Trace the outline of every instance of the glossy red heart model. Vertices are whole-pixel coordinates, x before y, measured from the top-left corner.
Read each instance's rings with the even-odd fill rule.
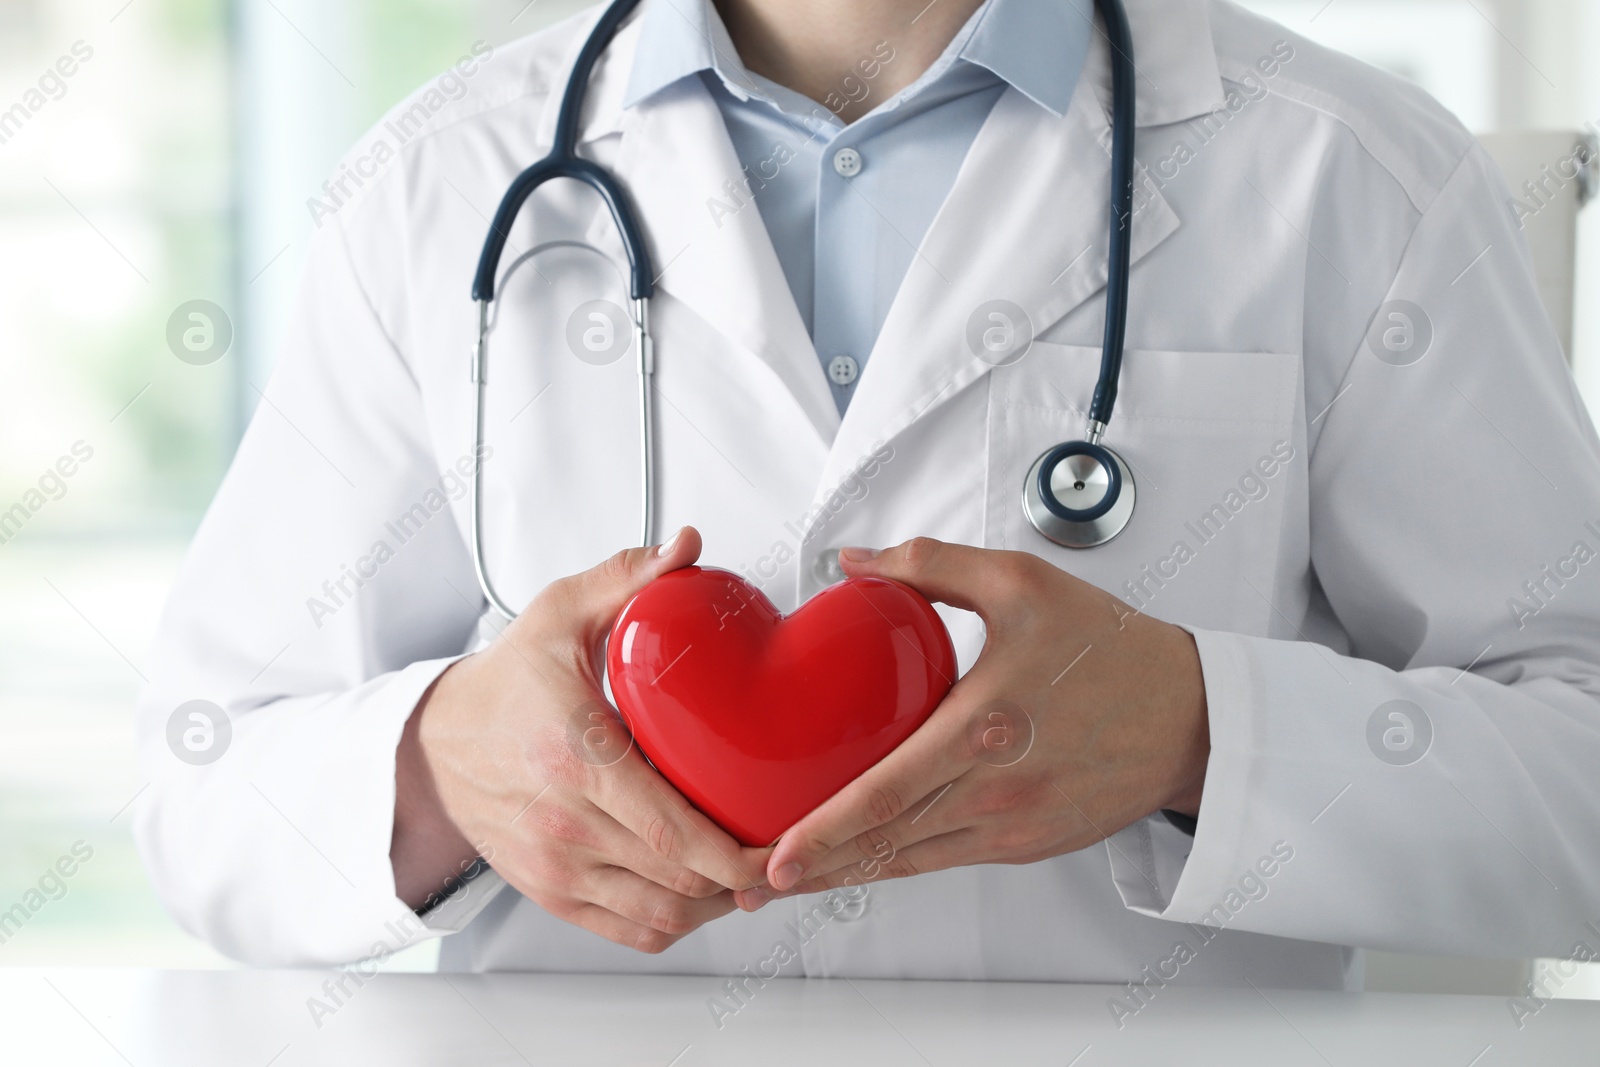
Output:
[[[738,575],[720,569],[689,567],[668,573],[645,587],[622,611],[611,630],[606,667],[615,701],[643,752],[666,778],[703,812],[746,846],[765,846],[910,736],[942,700],[957,675],[952,639],[934,609],[920,594],[897,582],[875,578],[849,579],[822,591],[789,616],[781,615],[760,590]]]

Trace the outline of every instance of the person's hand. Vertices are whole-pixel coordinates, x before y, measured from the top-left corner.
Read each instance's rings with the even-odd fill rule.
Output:
[[[400,895],[413,907],[440,888],[442,877],[482,854],[509,884],[553,915],[620,944],[658,953],[707,922],[736,908],[732,891],[760,885],[768,850],[745,849],[702,814],[650,767],[601,689],[603,643],[617,614],[631,597],[656,576],[694,562],[701,551],[699,534],[687,527],[664,547],[623,551],[592,570],[550,584],[487,649],[459,661],[444,672],[410,718],[400,750],[395,834],[390,853]]]
[[[979,549],[919,538],[879,554],[848,548],[839,557],[848,576],[898,579],[932,599],[980,614],[988,631],[979,659],[919,730],[897,748],[782,835],[768,863],[766,886],[739,893],[741,906],[751,911],[779,892],[810,892],[970,864],[1035,862],[1090,846],[1160,808],[1197,815],[1209,752],[1208,718],[1199,658],[1192,635],[1177,627],[1137,613],[1116,598],[1030,554]]]

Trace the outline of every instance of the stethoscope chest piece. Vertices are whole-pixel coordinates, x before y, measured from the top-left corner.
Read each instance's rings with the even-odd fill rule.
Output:
[[[1135,507],[1136,489],[1131,470],[1119,454],[1103,445],[1086,441],[1075,441],[1057,445],[1040,456],[1028,472],[1023,489],[1023,507],[1033,526],[1046,538],[1067,548],[1090,548],[1105,544],[1121,533],[1130,520]]]

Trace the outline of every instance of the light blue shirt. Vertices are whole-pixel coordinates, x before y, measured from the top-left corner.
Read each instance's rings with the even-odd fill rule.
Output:
[[[1008,84],[1058,117],[1066,111],[1087,54],[1093,26],[1068,0],[985,0],[924,75],[847,126],[834,114],[848,100],[872,100],[877,80],[900,59],[892,39],[878,44],[830,98],[818,103],[745,69],[712,0],[656,0],[647,7],[624,101],[628,108],[689,75],[702,77],[719,109],[841,415],[846,408],[901,283],[983,122]]]

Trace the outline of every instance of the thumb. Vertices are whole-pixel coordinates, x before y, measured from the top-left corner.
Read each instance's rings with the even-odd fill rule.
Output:
[[[623,550],[591,569],[557,583],[561,587],[558,608],[568,625],[581,630],[587,638],[598,639],[608,632],[616,617],[629,600],[654,579],[668,572],[690,565],[698,559],[702,546],[701,537],[695,528],[686,526],[660,545]]]
[[[847,577],[880,577],[902,582],[933,601],[985,615],[985,608],[1007,590],[1031,580],[1022,572],[1038,559],[1025,553],[993,550],[943,542],[920,536],[888,549],[848,548],[840,550],[840,563]]]

